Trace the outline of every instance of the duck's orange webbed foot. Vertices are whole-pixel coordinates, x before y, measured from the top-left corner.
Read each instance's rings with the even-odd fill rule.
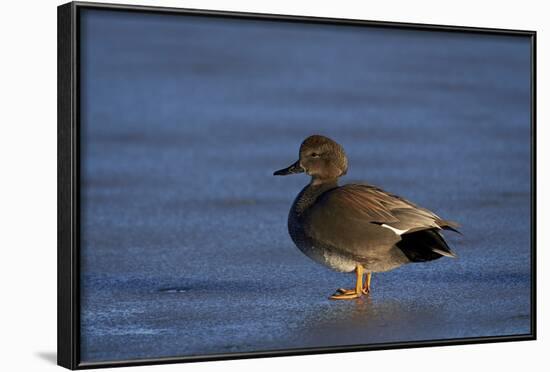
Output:
[[[362,293],[361,291],[359,292],[354,291],[356,290],[348,290],[344,289],[340,288],[342,289],[338,289],[336,293],[330,296],[329,299],[336,300],[344,300],[353,299],[361,297]]]
[[[331,296],[328,298],[334,300],[345,300],[358,298],[362,296],[362,294],[366,294],[363,287],[363,274],[364,270],[362,266],[358,265],[355,270],[356,274],[356,285],[355,289],[347,290],[349,289],[340,288]],[[368,283],[370,283],[370,273],[368,279]],[[368,294],[368,288],[367,291]]]
[[[340,288],[336,290],[335,294],[350,294],[355,293],[355,289],[348,289]]]

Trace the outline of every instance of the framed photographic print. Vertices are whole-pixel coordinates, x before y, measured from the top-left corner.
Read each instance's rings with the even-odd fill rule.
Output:
[[[534,340],[536,335],[535,256],[535,31],[507,30],[73,2],[58,7],[58,364],[71,369],[116,366],[505,341]]]

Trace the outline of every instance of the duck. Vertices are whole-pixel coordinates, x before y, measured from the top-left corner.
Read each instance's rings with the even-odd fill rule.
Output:
[[[449,230],[459,233],[459,223],[441,218],[433,212],[376,186],[366,183],[338,184],[339,178],[347,173],[348,161],[344,148],[338,143],[324,135],[310,135],[300,145],[298,160],[289,166],[274,172],[275,177],[305,173],[310,177],[310,181],[297,195],[290,209],[288,217],[288,233],[299,250],[314,261],[338,272],[355,274],[355,287],[351,289],[338,288],[329,298],[333,300],[345,300],[356,299],[371,292],[371,281],[373,273],[390,271],[409,263],[428,262],[444,257],[457,258],[445,240],[442,231]]]

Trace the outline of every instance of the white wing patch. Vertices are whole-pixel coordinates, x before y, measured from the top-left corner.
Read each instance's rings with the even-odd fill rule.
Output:
[[[392,230],[395,234],[400,236],[407,232],[409,230],[401,230],[390,226],[386,224],[382,224],[379,226],[381,226],[388,229]]]

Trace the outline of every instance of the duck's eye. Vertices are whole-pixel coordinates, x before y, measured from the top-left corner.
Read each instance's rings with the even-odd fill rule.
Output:
[[[311,153],[310,156],[314,158],[316,158],[320,157],[320,154],[318,153]]]

